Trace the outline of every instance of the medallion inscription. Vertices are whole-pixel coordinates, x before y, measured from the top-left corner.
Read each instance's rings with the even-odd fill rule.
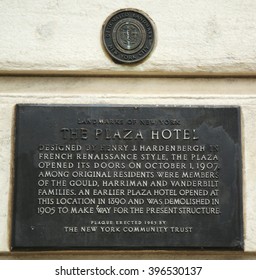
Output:
[[[134,9],[124,9],[116,12],[112,14],[108,17],[103,26],[102,34],[102,38],[104,46],[106,50],[113,60],[118,63],[124,63],[128,64],[140,62],[148,56],[152,50],[154,46],[155,38],[153,23],[151,19],[144,12]]]

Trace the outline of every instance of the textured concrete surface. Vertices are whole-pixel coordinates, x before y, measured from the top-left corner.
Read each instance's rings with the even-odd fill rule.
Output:
[[[255,124],[256,114],[256,79],[182,79],[160,78],[50,78],[2,77],[0,81],[0,188],[0,252],[8,254],[4,257],[26,258],[26,255],[8,255],[10,230],[10,215],[12,192],[12,183],[13,173],[12,169],[13,159],[13,144],[14,106],[18,103],[61,104],[136,104],[187,105],[241,105],[242,121],[243,197],[244,207],[245,251],[256,253],[256,162],[256,128]],[[233,252],[214,252],[210,253],[204,252],[188,252],[185,258],[206,258],[204,256],[226,258],[240,258],[244,257],[243,253]],[[158,252],[151,252],[151,256],[163,258],[182,257],[182,253],[177,254],[173,252],[162,252],[159,256]],[[133,252],[119,252],[120,258],[132,258],[136,256]],[[100,257],[94,252],[87,253],[83,256],[94,258]],[[72,252],[75,258],[82,257],[76,252]],[[147,256],[146,252],[141,252],[139,256]],[[50,255],[40,255],[36,257],[46,257]],[[117,256],[113,252],[110,257]]]
[[[97,0],[36,0],[0,0],[0,74],[23,74],[119,76],[126,75],[136,76],[132,78],[52,78],[0,77],[0,258],[48,258],[95,259],[99,258],[126,259],[143,258],[176,259],[212,259],[216,258],[227,259],[256,258],[256,128],[255,124],[256,114],[256,79],[184,79],[162,78],[136,78],[143,76],[223,76],[227,75],[242,76],[256,76],[256,1],[252,0],[189,0],[185,1],[175,0],[121,0],[117,1]],[[68,104],[157,104],[180,105],[241,105],[242,119],[244,219],[245,233],[245,252],[181,252],[165,251],[160,254],[156,251],[135,253],[131,252],[102,252],[100,257],[97,252],[65,252],[57,253],[40,252],[34,254],[28,253],[9,254],[13,168],[13,142],[14,108],[16,103]],[[103,22],[112,13],[121,8],[134,8],[142,10],[148,14],[155,23],[157,34],[157,42],[152,54],[142,64],[123,66],[114,63],[105,52],[101,43],[101,30]]]
[[[64,0],[0,0],[0,73],[61,74],[78,75],[82,74],[93,75],[222,75],[256,75],[256,0],[232,0],[228,1],[216,0],[189,0],[185,1],[175,0],[170,1],[162,0],[121,0],[117,1],[97,0],[78,0],[74,1]],[[152,54],[144,63],[133,66],[121,66],[114,63],[104,51],[101,42],[101,30],[103,22],[112,13],[121,8],[135,8],[140,9],[147,13],[155,22],[157,34],[157,41],[156,46]]]

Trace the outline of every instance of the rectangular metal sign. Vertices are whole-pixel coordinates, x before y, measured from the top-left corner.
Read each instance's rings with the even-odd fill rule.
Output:
[[[241,156],[240,123],[240,110],[236,107],[173,107],[141,106],[127,107],[115,106],[17,105],[16,112],[15,177],[12,240],[12,249],[53,249],[151,249],[204,248],[243,249]]]

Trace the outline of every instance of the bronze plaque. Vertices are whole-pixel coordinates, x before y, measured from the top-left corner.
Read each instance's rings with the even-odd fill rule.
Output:
[[[90,106],[18,105],[16,115],[15,176],[12,240],[12,249],[54,250],[65,249],[155,249],[202,248],[243,249],[241,156],[240,123],[240,110],[236,107],[179,107],[135,106],[131,107],[111,106]]]
[[[102,35],[103,43],[106,50],[113,60],[118,63],[134,63],[139,62],[146,58],[150,53],[154,46],[155,36],[154,32],[153,23],[151,19],[144,12],[134,9],[124,9],[118,11],[114,13],[109,17],[108,17],[103,26]]]

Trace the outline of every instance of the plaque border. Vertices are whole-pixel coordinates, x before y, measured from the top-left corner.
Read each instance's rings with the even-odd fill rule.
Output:
[[[171,252],[180,251],[221,251],[244,251],[244,222],[243,189],[243,154],[244,144],[242,136],[241,121],[241,107],[233,105],[231,106],[227,105],[195,105],[189,106],[179,105],[175,106],[171,105],[131,104],[121,105],[123,104],[56,104],[20,103],[15,105],[14,133],[13,131],[14,138],[12,142],[14,154],[12,157],[13,164],[12,189],[11,218],[10,241],[10,247],[11,251],[76,251],[80,252],[85,251],[107,251],[111,252],[116,251],[123,251],[127,252],[134,251],[173,251]],[[238,181],[237,185],[238,201],[237,207],[239,207],[237,218],[239,218],[239,232],[241,239],[238,241],[236,246],[213,247],[209,246],[184,246],[150,247],[144,246],[141,247],[135,246],[101,247],[67,246],[55,246],[39,247],[15,246],[15,211],[17,211],[17,183],[18,155],[17,134],[19,133],[18,128],[18,120],[19,108],[24,107],[66,107],[97,108],[103,108],[107,107],[112,108],[128,108],[132,107],[135,108],[139,107],[146,108],[175,108],[194,109],[198,108],[205,109],[229,109],[233,108],[237,110],[237,114],[238,118],[237,123],[237,130],[239,149],[237,157],[239,157],[237,169],[238,169]]]

